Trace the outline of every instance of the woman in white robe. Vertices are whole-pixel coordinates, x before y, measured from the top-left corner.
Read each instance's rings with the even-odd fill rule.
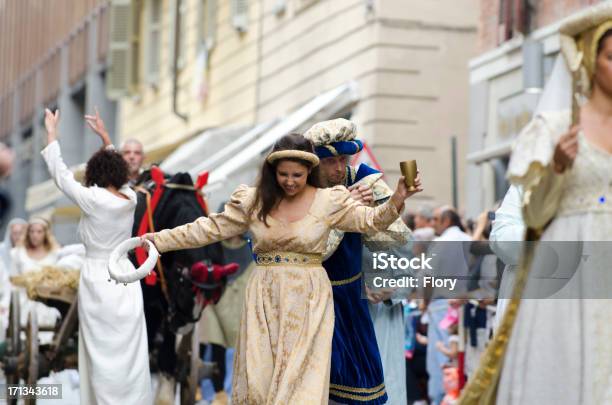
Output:
[[[48,134],[48,146],[41,152],[51,175],[60,190],[80,208],[82,213],[78,229],[78,234],[86,249],[86,256],[81,272],[78,295],[79,335],[79,367],[81,403],[89,405],[141,404],[146,405],[152,402],[147,339],[140,283],[124,285],[109,281],[107,266],[109,255],[116,246],[130,237],[136,203],[136,195],[127,185],[127,166],[119,154],[113,148],[99,116],[86,116],[88,123],[104,141],[105,147],[94,154],[88,162],[86,173],[86,187],[78,183],[63,161],[56,137],[59,114],[46,110],[45,123]]]
[[[508,172],[511,182],[523,188],[523,219],[532,234],[542,233],[531,266],[520,269],[515,281],[515,291],[494,340],[490,345],[477,374],[463,394],[461,404],[541,404],[612,404],[612,323],[610,319],[612,280],[610,248],[603,243],[612,240],[612,3],[606,2],[580,13],[563,24],[561,30],[562,50],[566,60],[559,60],[542,98],[546,102],[570,102],[572,98],[572,79],[567,68],[573,68],[573,82],[581,86],[589,101],[579,107],[575,101],[571,109],[546,108],[541,101],[534,119],[520,134],[515,145]],[[552,276],[545,273],[551,268],[544,265],[557,258]],[[555,249],[556,257],[545,253]],[[562,274],[568,268],[575,272]]]

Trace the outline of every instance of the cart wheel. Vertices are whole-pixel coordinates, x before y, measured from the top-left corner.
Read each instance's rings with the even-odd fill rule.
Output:
[[[192,331],[182,337],[187,341],[181,342],[181,346],[186,347],[182,345],[184,343],[189,346],[185,354],[187,355],[181,359],[190,363],[186,381],[181,381],[180,388],[180,405],[191,405],[195,404],[196,390],[198,389],[199,349],[199,336],[197,332],[197,322],[192,330]]]
[[[38,323],[36,310],[32,310],[28,317],[28,323],[26,333],[26,349],[25,364],[27,368],[26,373],[26,384],[35,385],[38,379],[39,359]],[[36,399],[25,399],[24,404],[27,405],[36,405]]]
[[[7,353],[10,355],[18,355],[20,352],[20,309],[19,294],[16,290],[11,293],[11,297],[9,313],[9,322],[7,334]]]
[[[37,312],[33,310],[30,313],[28,319],[28,323],[26,335],[27,341],[27,352],[26,356],[27,362],[27,379],[26,377],[27,384],[36,384],[38,377],[39,350],[38,327]]]

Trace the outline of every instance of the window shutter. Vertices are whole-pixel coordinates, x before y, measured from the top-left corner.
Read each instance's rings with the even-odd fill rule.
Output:
[[[110,38],[108,58],[108,71],[106,77],[106,86],[108,98],[116,99],[121,97],[128,93],[130,85],[131,69],[131,48],[130,44],[131,34],[132,8],[130,0],[113,0],[111,5],[110,14]]]
[[[162,0],[150,0],[149,3],[148,26],[149,38],[147,49],[147,81],[151,84],[155,84],[158,82],[160,73],[160,61],[161,39],[161,27],[162,5]]]
[[[218,3],[217,0],[201,0],[200,3],[198,19],[199,20],[198,39],[198,52],[205,47],[207,51],[213,50],[217,37],[217,7]]]
[[[235,29],[240,32],[246,32],[248,29],[249,12],[248,5],[248,0],[232,0],[232,24]]]
[[[142,34],[141,29],[141,21],[143,6],[143,0],[131,0],[132,9],[131,12],[132,17],[131,38],[130,46],[132,55],[130,59],[131,77],[130,90],[137,93],[141,80],[141,52],[142,42],[141,38]]]

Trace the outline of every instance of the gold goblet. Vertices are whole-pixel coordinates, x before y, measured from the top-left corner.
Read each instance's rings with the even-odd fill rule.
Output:
[[[414,191],[417,189],[415,183],[417,175],[417,165],[416,160],[410,160],[406,161],[400,162],[400,170],[405,179],[405,183],[409,191]]]

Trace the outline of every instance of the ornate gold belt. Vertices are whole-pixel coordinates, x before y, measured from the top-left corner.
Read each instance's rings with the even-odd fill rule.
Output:
[[[294,252],[268,252],[264,253],[256,253],[256,261],[257,265],[262,266],[321,266],[322,260],[322,255],[320,254],[292,253]]]

